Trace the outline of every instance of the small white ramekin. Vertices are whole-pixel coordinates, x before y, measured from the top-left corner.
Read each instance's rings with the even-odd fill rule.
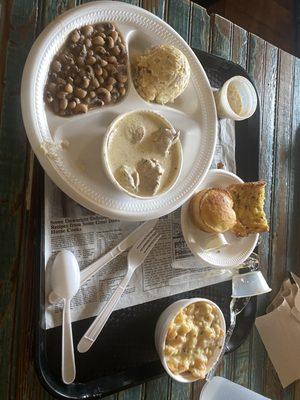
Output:
[[[155,198],[164,194],[173,188],[177,181],[182,169],[183,159],[182,146],[179,140],[179,162],[178,169],[177,173],[172,182],[164,191],[159,193],[152,196],[140,196],[129,191],[124,188],[115,178],[111,170],[108,160],[108,146],[109,138],[117,122],[121,119],[129,115],[142,112],[154,115],[161,120],[164,125],[170,129],[174,129],[171,123],[164,117],[158,113],[151,110],[137,110],[122,114],[115,118],[108,127],[104,138],[102,156],[105,169],[107,175],[110,180],[116,188],[132,197],[145,200],[146,199],[151,199]]]
[[[221,88],[221,89],[214,92],[218,116],[220,118],[229,118],[238,121],[246,119],[252,116],[255,111],[257,107],[257,95],[254,87],[250,81],[246,78],[242,76],[235,76],[225,82]],[[243,108],[243,112],[240,114],[235,113],[231,107],[228,98],[228,91],[229,84],[233,85],[239,94],[242,100]]]
[[[190,299],[185,299],[177,301],[173,303],[163,311],[158,320],[156,325],[155,334],[155,343],[156,349],[158,353],[162,364],[167,373],[175,380],[182,383],[190,383],[196,381],[200,379],[191,375],[175,374],[170,370],[166,362],[164,351],[166,337],[169,326],[172,321],[181,310],[191,304],[199,302],[205,302],[210,304],[214,306],[217,310],[219,314],[220,319],[221,327],[224,333],[223,337],[220,339],[219,346],[217,346],[213,355],[210,359],[207,366],[207,374],[218,360],[221,352],[224,345],[225,336],[226,332],[226,325],[225,321],[224,316],[221,310],[215,303],[208,299],[202,298],[192,298]]]

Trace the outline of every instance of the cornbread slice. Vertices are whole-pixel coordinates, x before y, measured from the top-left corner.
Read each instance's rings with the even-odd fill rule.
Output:
[[[252,182],[231,185],[226,189],[231,193],[234,203],[233,207],[236,213],[237,219],[237,224],[232,229],[236,236],[243,237],[250,235],[248,234],[266,232],[269,230],[268,222],[264,211],[265,189],[266,182],[262,181],[258,182]]]

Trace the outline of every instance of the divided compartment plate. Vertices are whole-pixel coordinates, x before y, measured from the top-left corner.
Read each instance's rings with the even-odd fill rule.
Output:
[[[21,93],[22,111],[24,123],[31,146],[44,169],[57,186],[76,202],[95,212],[105,216],[124,220],[141,221],[157,218],[172,212],[183,204],[196,189],[206,174],[212,161],[217,137],[217,119],[215,103],[209,81],[203,68],[188,45],[175,30],[159,18],[144,9],[121,2],[102,1],[88,3],[65,12],[51,23],[40,35],[35,42],[28,56],[23,73]],[[132,53],[162,44],[174,45],[184,53],[188,60],[191,71],[190,81],[184,92],[172,104],[164,105],[146,102],[137,93],[131,79],[129,79],[128,91],[123,100],[118,103],[91,110],[85,114],[63,117],[54,115],[44,104],[43,94],[50,62],[72,30],[86,24],[93,24],[102,21],[113,21],[127,43],[129,59],[132,59]],[[183,155],[182,170],[175,185],[169,191],[149,200],[134,198],[118,190],[110,181],[105,172],[101,159],[103,139],[108,126],[119,114],[138,109],[153,110],[169,120],[176,130],[180,130]],[[67,149],[61,148],[60,143],[63,139],[71,144]]]
[[[194,297],[206,297],[217,303],[223,312],[228,325],[229,322],[229,305],[231,298],[231,281],[226,282],[183,293],[135,306],[115,311],[112,315],[92,350],[84,354],[75,353],[77,370],[77,376],[74,383],[67,386],[62,383],[60,374],[61,368],[61,327],[46,330],[42,329],[44,317],[45,298],[44,291],[45,290],[43,232],[43,199],[41,199],[41,241],[36,263],[38,267],[36,285],[39,289],[37,295],[36,343],[35,356],[37,372],[44,387],[53,395],[60,398],[83,399],[87,397],[95,397],[100,398],[157,377],[165,373],[155,349],[154,338],[155,325],[160,314],[169,305],[179,299]],[[256,112],[250,119],[236,123],[236,151],[237,175],[246,181],[258,180],[259,132],[259,124],[260,110],[258,105]],[[201,62],[213,87],[220,87],[226,80],[235,75],[242,75],[251,80],[246,71],[241,67],[233,63],[199,50],[193,50]],[[248,335],[254,323],[256,315],[256,298],[253,297],[241,314],[237,318],[237,324],[230,341],[230,351],[233,351],[241,345]],[[75,346],[94,318],[90,318],[72,323]],[[39,185],[43,186],[43,172],[40,168]]]

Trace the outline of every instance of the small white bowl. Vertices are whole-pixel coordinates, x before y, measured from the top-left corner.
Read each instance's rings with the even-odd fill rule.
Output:
[[[242,76],[235,76],[225,82],[220,90],[215,91],[214,94],[216,103],[217,111],[219,118],[228,118],[239,121],[246,119],[252,116],[255,111],[257,107],[257,95],[254,87],[249,80]],[[239,115],[233,110],[228,99],[228,91],[229,85],[232,85],[239,95],[241,99],[242,105],[242,111]]]
[[[191,304],[199,302],[205,302],[210,304],[214,306],[217,310],[219,314],[220,319],[221,327],[224,333],[223,337],[220,340],[219,346],[217,346],[213,355],[210,359],[207,366],[207,374],[218,360],[223,348],[224,344],[225,337],[226,331],[226,325],[225,321],[224,316],[221,310],[215,303],[208,299],[202,298],[192,298],[190,299],[185,299],[177,301],[173,303],[165,309],[159,318],[156,325],[155,334],[155,343],[156,349],[158,353],[162,364],[167,373],[175,380],[179,382],[185,383],[189,383],[194,382],[200,379],[195,377],[191,374],[174,374],[169,368],[166,362],[164,351],[166,337],[169,326],[172,321],[181,310]]]
[[[140,113],[144,113],[151,114],[162,121],[163,125],[170,129],[174,129],[171,123],[164,117],[158,113],[150,110],[136,110],[126,113],[122,114],[115,118],[108,127],[104,138],[103,145],[103,150],[102,155],[103,161],[105,168],[106,173],[110,180],[116,188],[130,196],[136,198],[145,200],[146,199],[152,199],[160,196],[166,193],[173,188],[177,181],[182,169],[183,160],[182,149],[180,138],[178,143],[179,149],[179,161],[177,173],[174,178],[170,185],[163,191],[158,193],[151,196],[140,196],[127,190],[115,179],[114,175],[111,170],[108,159],[108,146],[109,138],[112,132],[114,127],[119,120],[123,118],[132,114]]]

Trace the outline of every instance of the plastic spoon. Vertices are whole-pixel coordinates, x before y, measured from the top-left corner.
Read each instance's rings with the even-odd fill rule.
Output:
[[[63,250],[56,255],[52,268],[51,277],[52,290],[61,298],[63,299],[64,303],[62,323],[62,379],[65,384],[69,384],[73,382],[75,378],[76,372],[74,353],[72,332],[70,310],[70,303],[72,298],[77,292],[80,286],[80,272],[77,260],[72,252],[65,250]]]

